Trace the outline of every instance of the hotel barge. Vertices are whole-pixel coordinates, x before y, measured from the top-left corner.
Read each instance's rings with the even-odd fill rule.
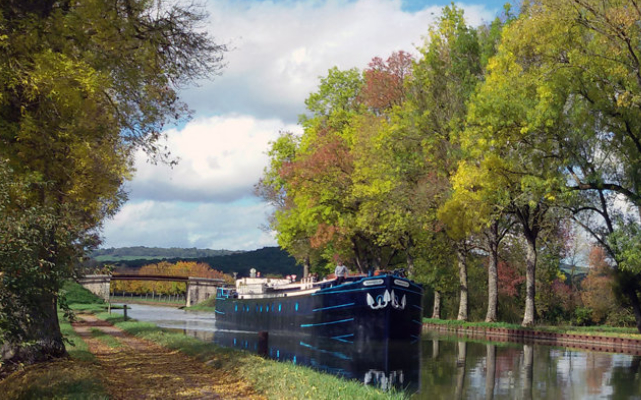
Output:
[[[225,288],[218,289],[216,301],[216,325],[218,329],[250,331],[265,331],[276,334],[308,334],[347,343],[387,340],[402,341],[418,341],[422,325],[422,309],[421,302],[423,291],[421,286],[402,276],[391,273],[383,275],[350,277],[340,285],[335,284],[335,279],[316,282],[308,278],[294,284],[287,279],[245,278],[237,280],[235,289]]]

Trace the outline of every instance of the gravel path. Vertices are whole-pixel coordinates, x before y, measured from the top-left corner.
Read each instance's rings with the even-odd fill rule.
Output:
[[[88,345],[91,352],[96,355],[102,374],[102,380],[112,399],[262,399],[263,397],[256,394],[250,385],[225,371],[211,367],[196,359],[183,354],[178,351],[168,349],[145,340],[134,337],[114,326],[91,315],[79,315],[79,321],[73,324],[74,329]],[[100,332],[97,336],[94,330],[98,330],[103,334],[109,335],[117,340],[99,340]]]

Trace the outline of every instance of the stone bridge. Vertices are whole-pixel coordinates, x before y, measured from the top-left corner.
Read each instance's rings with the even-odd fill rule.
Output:
[[[100,297],[108,301],[110,292],[110,282],[114,280],[162,281],[185,282],[187,294],[186,306],[191,306],[207,299],[215,295],[217,288],[223,285],[224,281],[220,279],[193,277],[153,275],[115,274],[113,275],[88,275],[81,278],[78,281],[81,285]]]

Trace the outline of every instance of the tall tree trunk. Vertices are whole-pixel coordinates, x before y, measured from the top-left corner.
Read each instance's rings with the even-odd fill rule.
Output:
[[[306,278],[309,276],[310,266],[310,260],[309,256],[306,256],[304,260],[303,267],[303,277]]]
[[[468,281],[467,274],[466,251],[461,247],[463,246],[458,246],[457,251],[458,265],[459,269],[460,291],[460,298],[458,316],[458,320],[464,321],[468,321]]]
[[[441,299],[441,295],[440,291],[436,290],[434,292],[434,300],[432,317],[430,318],[436,319],[440,319],[441,317],[440,313]]]
[[[488,322],[496,322],[497,318],[498,296],[498,226],[499,222],[495,221],[487,234],[487,245],[489,253],[488,262],[488,306],[485,321]]]
[[[407,276],[413,276],[414,272],[414,263],[413,258],[410,253],[409,248],[406,253],[407,271]]]
[[[22,333],[19,337],[8,340],[0,347],[0,354],[2,361],[11,364],[23,363],[30,364],[64,356],[66,352],[59,324],[57,312],[57,297],[49,292],[43,290],[36,299],[27,302],[16,299],[21,304],[17,308],[19,314],[17,320],[21,322]]]
[[[536,312],[535,307],[535,296],[537,253],[536,244],[537,238],[546,214],[550,207],[543,203],[537,203],[535,207],[528,205],[520,207],[516,207],[516,215],[523,228],[523,233],[527,243],[526,250],[526,301],[524,315],[522,326],[533,326]]]
[[[498,295],[498,265],[497,256],[494,252],[490,252],[489,258],[488,273],[488,306],[485,321],[488,322],[497,322]]]
[[[535,312],[535,276],[537,259],[536,244],[536,238],[526,236],[527,241],[526,266],[526,299],[524,317],[522,322],[522,326],[531,326],[534,324]]]

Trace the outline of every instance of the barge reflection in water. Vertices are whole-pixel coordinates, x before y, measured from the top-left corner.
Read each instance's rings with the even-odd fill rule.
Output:
[[[262,353],[272,359],[291,362],[298,365],[304,365],[320,371],[338,375],[347,379],[355,379],[387,391],[392,388],[410,393],[418,391],[420,372],[420,341],[408,342],[396,342],[392,341],[344,343],[333,339],[308,335],[269,335],[266,348],[261,349],[262,345],[257,332],[218,330],[214,333],[214,342],[222,346],[246,350],[257,353]]]
[[[342,359],[338,354],[349,356],[349,351],[339,341],[329,347],[302,339],[282,346],[275,335],[269,337],[272,357],[302,364],[301,357],[314,360],[314,365],[330,367],[324,371],[336,370],[344,376],[382,387],[408,387],[409,393],[417,391],[420,383],[420,391],[412,396],[413,399],[535,399],[641,399],[641,356],[587,351],[578,349],[531,344],[500,342],[464,338],[434,333],[423,333],[420,348],[393,351],[387,369],[384,364],[367,364]],[[143,306],[134,304],[129,312],[130,317],[143,321],[149,321],[166,328],[176,329],[205,341],[224,342],[231,339],[230,347],[253,349],[258,347],[257,333],[243,332],[249,335],[247,343],[241,341],[243,336],[216,330],[212,313],[196,313],[164,307]],[[333,355],[321,351],[313,353],[311,347],[299,344],[302,342],[318,349],[338,353]],[[364,357],[357,354],[354,360],[373,360],[382,356]],[[406,357],[410,363],[397,365]],[[287,349],[294,347],[288,355]]]

